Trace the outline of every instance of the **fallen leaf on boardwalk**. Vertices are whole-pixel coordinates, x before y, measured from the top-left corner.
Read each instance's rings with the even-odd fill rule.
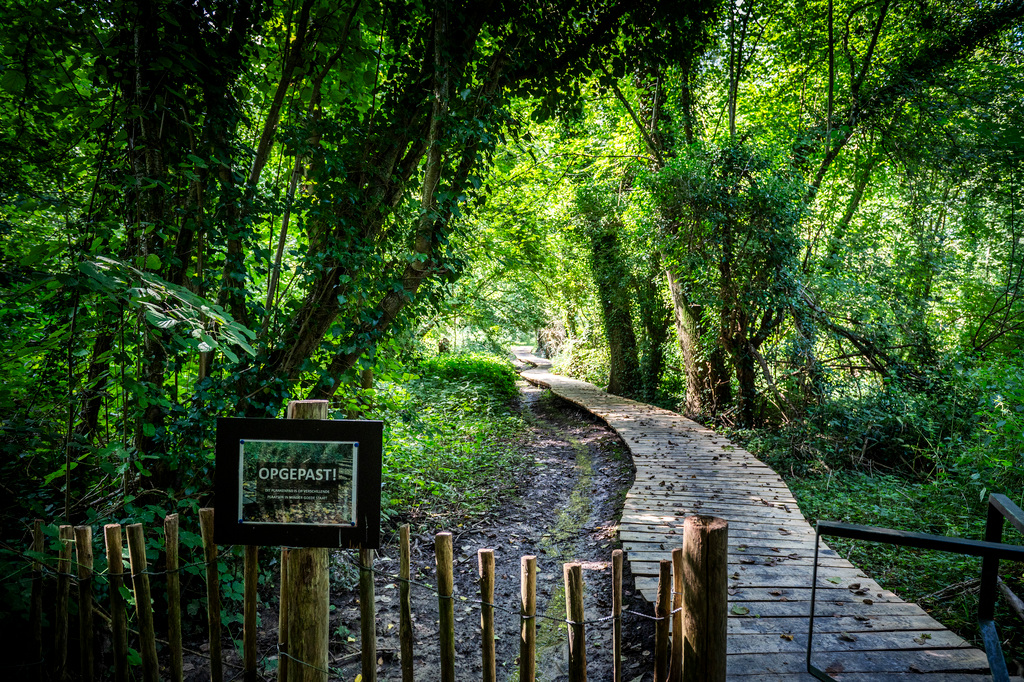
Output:
[[[860,583],[853,583],[848,586],[850,590],[857,590],[861,587]]]
[[[780,534],[785,535],[790,535],[791,531],[788,530],[783,528],[779,528],[779,530]]]
[[[747,545],[743,544],[741,546],[740,544],[737,548],[738,551],[746,551],[747,547]]]
[[[840,673],[844,672],[844,666],[838,663],[834,663],[826,668],[825,672],[831,675]]]
[[[842,579],[838,577],[830,577],[832,578],[827,578],[827,581],[834,584],[840,584],[842,581]]]
[[[868,604],[866,605],[871,605],[874,603],[872,599],[868,598],[863,599],[863,603]]]
[[[782,591],[780,590],[772,590],[768,593],[774,596],[778,596],[782,595]]]
[[[788,641],[793,641],[794,639],[793,635],[791,634],[781,634],[780,637],[781,638]]]
[[[729,595],[736,595],[739,591],[738,589],[730,588],[727,591]]]
[[[924,671],[918,667],[912,664],[908,667],[909,671],[915,673],[922,674]]]
[[[756,564],[755,560],[751,558],[741,558],[739,563],[746,564]]]
[[[920,645],[924,645],[927,641],[931,639],[931,635],[927,633],[922,633],[920,636],[913,639],[914,642]]]
[[[841,640],[849,642],[853,642],[857,640],[857,637],[846,632],[844,632],[839,635]]]
[[[730,612],[736,615],[747,615],[749,612],[749,608],[739,605],[734,605]]]

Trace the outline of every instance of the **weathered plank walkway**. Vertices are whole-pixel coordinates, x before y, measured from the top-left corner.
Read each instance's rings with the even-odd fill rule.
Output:
[[[650,602],[655,600],[659,562],[681,543],[683,518],[693,514],[715,515],[728,519],[730,556],[729,679],[738,682],[772,682],[813,680],[805,665],[815,535],[783,480],[769,467],[713,431],[675,413],[607,393],[590,384],[549,373],[550,363],[522,347],[513,350],[518,358],[537,367],[521,372],[524,378],[593,413],[615,430],[630,448],[637,469],[635,482],[626,500],[618,532],[638,588]],[[854,682],[910,680],[989,680],[986,655],[944,627],[915,604],[902,601],[822,543],[819,560],[813,663],[839,680]]]

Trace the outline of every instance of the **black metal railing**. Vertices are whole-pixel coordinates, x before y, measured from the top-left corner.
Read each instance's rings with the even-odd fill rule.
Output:
[[[817,582],[819,541],[821,536],[838,537],[982,557],[978,615],[978,620],[993,682],[1009,682],[1009,676],[994,620],[999,562],[1005,560],[1024,561],[1024,546],[1003,544],[1002,539],[1005,519],[1024,534],[1024,512],[1004,495],[990,494],[984,540],[974,540],[819,520],[816,527],[815,551],[811,593],[811,607],[807,645],[807,672],[822,682],[834,681],[833,677],[811,664]]]

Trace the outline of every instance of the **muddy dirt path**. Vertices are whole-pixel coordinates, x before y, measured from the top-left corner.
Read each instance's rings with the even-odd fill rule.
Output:
[[[518,494],[483,519],[474,519],[472,525],[446,528],[454,535],[456,642],[456,680],[475,680],[481,677],[480,629],[479,599],[477,549],[494,549],[496,569],[495,616],[498,680],[518,681],[520,562],[522,555],[538,556],[538,681],[559,682],[568,679],[563,564],[570,561],[582,562],[585,587],[585,614],[588,621],[602,619],[611,613],[611,553],[620,547],[615,531],[624,498],[633,481],[633,468],[628,449],[615,433],[591,414],[522,381],[522,410],[529,427],[521,442],[533,464],[523,474]],[[330,679],[352,682],[360,672],[360,634],[356,554],[351,551],[331,552]],[[379,680],[400,680],[398,583],[399,555],[396,535],[387,539],[374,561]],[[654,630],[651,607],[637,590],[627,562],[623,578],[623,678],[628,682],[645,682],[652,679]],[[438,599],[429,588],[412,586],[415,680],[432,682],[440,678],[438,652]],[[612,680],[611,622],[588,625],[586,639],[589,680]],[[277,627],[276,588],[271,598],[260,602],[259,650],[263,679],[276,680]],[[436,585],[433,534],[413,534],[411,548],[413,581]],[[208,660],[202,658],[208,648],[201,640],[192,642],[194,655],[185,654],[187,682],[208,680]],[[226,679],[242,673],[238,645],[224,639]]]
[[[558,620],[538,619],[538,681],[555,682],[567,679],[564,590],[561,565],[569,560],[583,562],[587,620],[598,619],[611,613],[611,552],[619,546],[614,530],[626,491],[631,486],[633,469],[627,449],[615,434],[593,416],[526,383],[522,384],[524,411],[531,428],[525,443],[534,464],[522,482],[520,495],[471,527],[453,528],[455,565],[457,680],[479,679],[481,672],[478,606],[466,599],[479,599],[476,551],[482,547],[495,550],[497,580],[495,602],[509,610],[495,610],[499,680],[518,680],[520,556],[538,556],[538,613]],[[378,573],[376,582],[379,680],[401,680],[398,655],[398,583]],[[417,680],[439,680],[437,649],[437,598],[430,591],[414,586],[412,592]],[[343,670],[341,680],[353,680],[358,672],[358,605],[355,593],[333,593],[332,632],[350,632],[355,642],[332,636],[332,666]],[[652,663],[653,622],[628,612],[623,618],[624,679],[639,682],[650,679]],[[607,622],[587,628],[587,652],[590,680],[611,680],[611,626]],[[414,579],[434,585],[433,536],[412,536],[412,560]],[[624,574],[624,609],[652,615],[650,607],[636,590],[627,564]],[[392,543],[381,550],[374,567],[382,573],[398,573],[398,547]]]

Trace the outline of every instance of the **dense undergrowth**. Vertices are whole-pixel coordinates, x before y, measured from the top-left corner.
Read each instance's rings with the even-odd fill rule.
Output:
[[[505,495],[514,494],[519,472],[527,461],[521,444],[523,421],[518,405],[517,375],[507,359],[485,354],[454,354],[392,363],[374,388],[337,403],[334,417],[344,416],[345,410],[360,404],[366,418],[385,421],[382,503],[382,531],[386,536],[404,521],[422,532],[455,527],[493,508]],[[166,592],[162,524],[165,514],[177,512],[180,516],[181,575],[186,637],[205,633],[205,578],[197,510],[211,502],[211,484],[175,498],[146,494],[145,479],[140,483],[140,495],[121,496],[118,487],[111,491],[118,499],[117,505],[92,507],[76,522],[92,526],[97,578],[94,587],[97,604],[108,601],[107,565],[101,525],[108,523],[142,523],[146,534],[153,593],[159,601]],[[17,498],[19,508],[5,508],[5,535],[0,542],[0,599],[8,616],[0,629],[27,622],[31,591],[29,558],[41,558],[51,570],[45,572],[49,600],[59,544],[57,519],[45,517],[43,527],[47,542],[42,556],[28,552],[30,521],[60,507],[59,491],[42,491]],[[242,547],[221,547],[219,566],[223,602],[222,621],[230,638],[241,641]],[[276,600],[276,552],[269,547],[261,553],[259,584],[264,599]],[[331,573],[337,588],[351,587],[357,574],[344,556],[335,555]],[[14,628],[7,641],[20,642],[25,630]],[[26,487],[31,482],[7,479],[4,487]],[[131,605],[132,592],[123,590]],[[72,599],[72,617],[77,607]]]

